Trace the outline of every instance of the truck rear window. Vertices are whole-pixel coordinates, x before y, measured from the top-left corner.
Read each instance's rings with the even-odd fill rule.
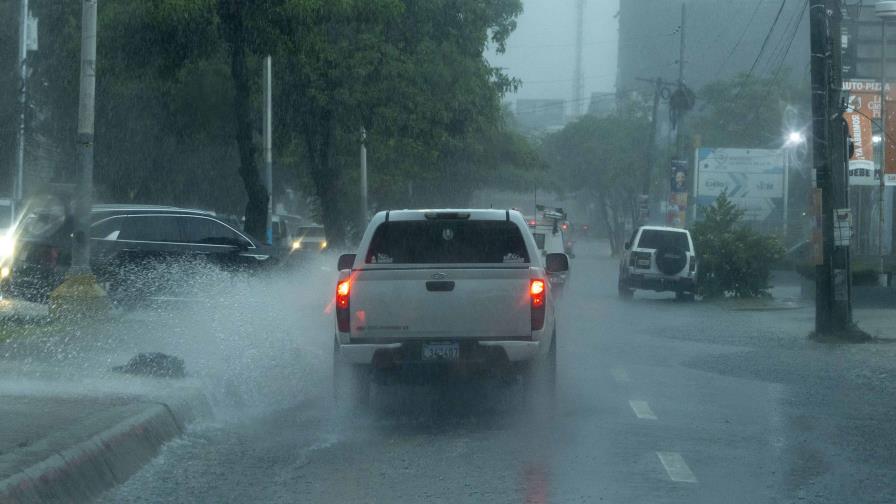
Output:
[[[382,223],[375,231],[365,258],[366,264],[433,264],[456,263],[496,264],[529,263],[529,257],[521,231],[514,223],[506,221],[427,220],[423,221],[398,221]]]

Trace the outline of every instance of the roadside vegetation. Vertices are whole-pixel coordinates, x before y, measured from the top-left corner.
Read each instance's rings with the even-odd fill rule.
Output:
[[[339,245],[359,216],[358,169],[362,126],[367,132],[371,208],[421,205],[463,205],[474,189],[486,184],[501,187],[514,184],[518,174],[540,169],[541,163],[528,142],[505,125],[500,100],[519,83],[483,57],[487,46],[502,52],[522,10],[521,0],[418,1],[222,0],[120,0],[99,3],[95,174],[98,200],[200,207],[245,217],[246,231],[259,237],[264,224],[268,193],[261,182],[262,81],[264,56],[273,57],[274,176],[277,188],[293,189],[327,229],[329,242]],[[81,3],[32,0],[30,7],[41,24],[40,50],[29,56],[28,164],[41,180],[30,180],[29,192],[44,183],[74,180]],[[15,92],[0,98],[0,118],[13,119],[17,108]],[[3,23],[0,40],[15,44],[15,23]],[[14,145],[15,128],[3,128],[0,146]],[[10,4],[1,10],[13,17],[18,4]],[[0,79],[14,89],[12,72]]]
[[[699,257],[698,278],[699,294],[706,298],[720,298],[724,297],[747,298],[764,297],[769,295],[771,268],[782,256],[784,251],[776,237],[760,234],[742,223],[743,212],[729,201],[726,194],[722,193],[711,207],[706,209],[704,219],[692,226],[692,234]]]

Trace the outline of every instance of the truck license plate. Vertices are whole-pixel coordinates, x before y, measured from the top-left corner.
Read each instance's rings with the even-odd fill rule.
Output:
[[[436,342],[434,343],[424,343],[422,350],[422,359],[425,361],[457,361],[459,358],[459,345],[455,342]]]
[[[638,263],[639,266],[648,267],[650,266],[650,260],[648,259],[640,259],[639,258]]]

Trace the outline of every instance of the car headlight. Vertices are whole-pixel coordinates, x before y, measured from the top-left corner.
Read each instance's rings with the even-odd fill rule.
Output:
[[[322,250],[327,248],[328,244],[326,240],[325,240],[320,243],[320,247]]]
[[[293,251],[298,250],[302,248],[301,244],[301,240],[294,240],[291,247]]]
[[[5,260],[10,258],[13,256],[15,249],[15,245],[16,239],[12,236],[4,235],[0,237],[0,260]]]

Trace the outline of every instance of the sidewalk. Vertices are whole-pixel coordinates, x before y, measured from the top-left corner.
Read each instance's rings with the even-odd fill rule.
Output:
[[[45,306],[11,300],[0,300],[0,503],[63,502],[81,502],[93,499],[109,488],[124,481],[157,455],[163,444],[180,435],[193,419],[210,415],[210,406],[196,384],[187,379],[170,379],[123,375],[112,370],[113,365],[102,363],[103,355],[117,364],[119,359],[105,351],[88,359],[83,344],[93,338],[103,338],[119,321],[101,322],[94,326],[77,326],[50,321]],[[71,351],[75,365],[57,357]]]
[[[109,488],[124,481],[155,456],[164,443],[180,435],[198,413],[195,401],[184,399],[164,403],[136,397],[64,397],[0,395],[0,416],[3,420],[3,428],[0,432],[0,503],[48,502],[78,502],[92,499]]]

